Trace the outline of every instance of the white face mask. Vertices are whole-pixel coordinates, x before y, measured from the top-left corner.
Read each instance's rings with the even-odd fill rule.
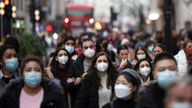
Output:
[[[105,72],[108,68],[108,63],[100,62],[102,63],[98,63],[96,66],[97,70],[101,72]]]
[[[89,58],[92,58],[95,54],[95,50],[88,48],[88,49],[84,51],[84,55]]]
[[[115,88],[115,93],[116,97],[122,99],[126,98],[131,94],[131,90],[128,86],[121,84],[116,84],[114,88]]]
[[[192,108],[192,104],[185,102],[182,103],[176,102],[172,104],[170,108]]]
[[[66,64],[68,60],[68,56],[64,56],[64,55],[60,57],[58,57],[58,62],[61,64]]]
[[[152,52],[154,47],[152,46],[150,46],[147,48],[149,52]]]
[[[159,72],[158,71],[156,75],[157,77],[157,81],[160,87],[164,88],[164,89],[168,87],[172,81],[176,78],[177,74],[177,72],[176,71],[168,70],[164,70],[166,71]]]
[[[137,59],[140,60],[146,58],[146,55],[144,54],[139,54],[141,55],[137,55]]]
[[[150,67],[146,67],[145,65],[145,67],[138,69],[140,70],[140,74],[146,77],[148,76],[151,70]]]

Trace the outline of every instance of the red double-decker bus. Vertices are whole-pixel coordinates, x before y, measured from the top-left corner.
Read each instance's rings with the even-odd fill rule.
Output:
[[[93,14],[94,10],[93,6],[92,6],[85,4],[70,4],[65,7],[65,11],[66,15],[65,13],[64,23],[64,27],[69,29],[71,30],[73,35],[80,35],[78,34],[82,32],[88,27],[93,27],[94,25],[94,21]]]

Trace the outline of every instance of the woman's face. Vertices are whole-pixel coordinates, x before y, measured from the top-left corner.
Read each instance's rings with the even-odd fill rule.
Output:
[[[108,60],[106,56],[105,55],[101,55],[103,56],[98,57],[96,61],[96,66],[98,63],[105,62],[103,63],[108,63]]]
[[[64,56],[68,56],[66,51],[64,50],[60,50],[57,55],[56,60],[58,60],[58,58]]]
[[[119,56],[121,61],[122,60],[128,59],[128,53],[129,53],[128,49],[122,49],[124,50],[120,50]]]
[[[4,53],[2,60],[4,61],[8,59],[14,58],[15,57],[16,59],[17,55],[17,54],[15,50],[13,49],[7,49]]]
[[[130,88],[131,88],[132,92],[134,91],[133,88],[133,84],[126,79],[124,75],[120,75],[117,79],[116,82],[116,84],[121,84],[126,86]]]
[[[140,49],[137,51],[137,55],[142,55],[146,53],[141,49]]]
[[[25,66],[23,70],[23,73],[28,72],[34,71],[42,73],[44,71],[40,68],[42,67],[39,65],[40,64],[34,61],[29,61],[29,62],[25,64]]]
[[[148,61],[143,61],[139,64],[139,68],[148,67],[150,67],[150,65]]]
[[[163,51],[161,47],[157,46],[153,49],[153,55],[155,56],[159,54],[163,53]]]

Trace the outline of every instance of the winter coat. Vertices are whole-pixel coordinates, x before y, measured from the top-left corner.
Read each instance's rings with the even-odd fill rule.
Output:
[[[179,53],[174,56],[178,64],[177,67],[178,65],[178,71],[180,76],[186,75],[188,72],[188,64],[186,55],[184,51],[185,50],[181,50],[178,52]]]
[[[109,103],[102,107],[103,108],[135,108],[137,103],[132,99],[126,101],[121,99],[117,99],[113,101],[114,102]]]
[[[63,93],[62,89],[60,89],[59,85],[53,82],[49,82],[49,83],[42,86],[44,91],[44,95],[42,103],[40,108],[66,108],[63,96],[62,91]],[[19,101],[21,92],[24,85],[24,81],[20,79],[18,80],[19,79],[12,81],[11,81],[8,86],[7,85],[6,91],[0,99],[0,104],[1,108],[19,108]]]
[[[158,85],[157,82],[154,82],[152,83],[145,87],[146,88],[142,91],[141,92],[139,95],[139,100],[137,105],[136,108],[164,108],[164,102],[165,94],[165,90],[161,89]]]

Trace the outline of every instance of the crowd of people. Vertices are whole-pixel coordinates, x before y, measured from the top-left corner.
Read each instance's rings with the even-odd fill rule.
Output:
[[[117,29],[113,29],[105,34],[97,34],[81,33],[78,39],[75,38],[67,32],[61,32],[55,52],[52,53],[49,58],[48,63],[44,64],[42,58],[34,55],[28,55],[24,58],[18,58],[19,50],[19,43],[15,37],[8,37],[0,47],[0,107],[3,108],[192,108],[192,80],[191,76],[192,72],[192,32],[188,31],[182,36],[174,36],[175,47],[174,52],[168,51],[164,45],[163,34],[162,32],[157,32],[154,36],[144,33],[131,31],[127,33],[123,33]]]

